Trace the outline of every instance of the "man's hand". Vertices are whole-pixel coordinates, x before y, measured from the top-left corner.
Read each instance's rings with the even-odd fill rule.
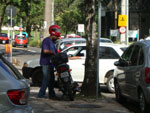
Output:
[[[81,57],[79,56],[74,56],[67,58],[70,60],[81,59]]]

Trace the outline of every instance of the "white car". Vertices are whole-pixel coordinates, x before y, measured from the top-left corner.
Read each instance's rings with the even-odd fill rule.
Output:
[[[114,62],[118,60],[122,54],[126,47],[127,46],[123,45],[108,44],[104,43],[106,44],[100,44],[99,53],[100,51],[99,56],[100,57],[99,64],[99,83],[104,84],[106,84],[108,89],[110,92],[114,92],[113,74],[114,68],[115,70]],[[72,69],[71,73],[73,80],[79,82],[83,82],[84,78],[84,70],[85,66],[86,52],[85,47],[86,49],[86,44],[78,44],[71,46],[61,52],[67,52],[67,53],[70,57],[76,57],[75,59],[73,58],[72,60],[70,59],[68,63],[71,69]]]
[[[109,43],[100,43],[100,55],[99,53],[101,60],[100,58],[99,75],[99,82],[102,84],[106,84],[110,92],[114,92],[113,74],[114,68],[115,68],[114,63],[116,61],[119,59],[126,47],[125,45],[117,45]],[[72,75],[74,81],[81,82],[83,82],[84,76],[84,71],[85,65],[84,67],[85,62],[86,50],[85,51],[86,44],[84,43],[82,44],[75,44],[63,50],[62,52],[67,52],[68,56],[73,57],[78,57],[78,59],[70,60],[69,60],[68,64],[69,64],[71,69],[72,69],[71,75]],[[41,67],[39,63],[39,59],[34,59],[36,60],[30,60],[24,63],[24,65],[22,69],[23,75],[26,78],[30,78],[31,76],[33,84],[36,85],[40,86],[42,81],[42,72]]]

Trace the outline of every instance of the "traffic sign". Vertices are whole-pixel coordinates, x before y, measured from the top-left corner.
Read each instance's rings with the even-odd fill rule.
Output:
[[[78,32],[84,32],[84,24],[78,24]]]
[[[120,27],[119,30],[120,33],[122,34],[126,32],[126,27]]]
[[[17,9],[13,6],[8,6],[6,9],[6,13],[7,13],[10,18],[11,16],[14,17],[16,16]]]
[[[119,15],[118,24],[118,26],[127,26],[127,15]]]

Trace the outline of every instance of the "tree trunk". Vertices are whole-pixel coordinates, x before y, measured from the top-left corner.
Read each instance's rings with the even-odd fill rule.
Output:
[[[84,0],[84,3],[86,7],[85,8],[86,18],[85,29],[86,27],[85,32],[87,40],[86,45],[87,43],[86,49],[86,53],[85,70],[85,75],[83,83],[81,89],[81,94],[83,94],[85,96],[95,96],[96,94],[96,80],[97,76],[96,78],[97,72],[97,58],[98,54],[97,50],[98,46],[96,33],[96,29],[95,12],[95,0]]]

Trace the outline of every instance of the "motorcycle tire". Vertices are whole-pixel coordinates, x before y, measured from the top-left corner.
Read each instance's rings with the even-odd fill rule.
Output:
[[[74,95],[73,90],[71,86],[71,85],[72,84],[68,85],[68,96],[70,100],[70,101],[74,101]]]

